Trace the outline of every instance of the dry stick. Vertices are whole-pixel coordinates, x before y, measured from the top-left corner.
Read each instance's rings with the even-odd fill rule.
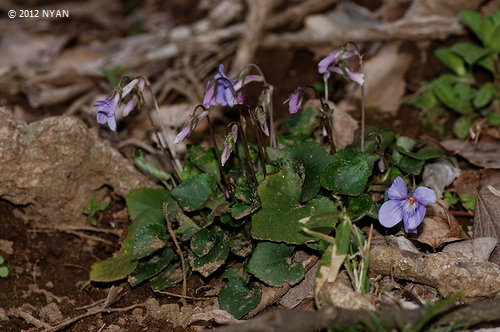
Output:
[[[265,23],[270,12],[274,1],[270,0],[247,0],[248,8],[249,11],[246,17],[245,23],[245,27],[243,35],[239,42],[238,50],[236,52],[232,65],[231,72],[231,76],[236,75],[239,69],[244,67],[246,64],[251,62],[260,44],[261,37]]]
[[[199,301],[210,300],[213,298],[209,297],[202,297],[186,296],[169,292],[163,291],[154,291],[157,293],[164,295],[182,298],[183,299],[190,299],[194,301]]]
[[[84,318],[95,315],[101,313],[106,313],[123,312],[128,311],[134,309],[138,307],[145,307],[145,304],[141,303],[135,304],[127,307],[119,308],[103,308],[95,310],[90,311],[84,314],[82,314],[66,321],[65,321],[58,325],[53,327],[47,328],[40,332],[53,332],[59,330],[68,326]]]
[[[50,328],[50,325],[42,321],[41,321],[34,317],[30,314],[20,309],[15,309],[13,308],[9,310],[8,315],[11,316],[18,317],[24,319],[26,322],[35,326],[38,328]]]
[[[222,164],[215,137],[210,119],[210,116],[207,114],[206,118],[207,120],[212,142],[215,152],[223,177],[227,192],[229,193],[230,200],[232,200],[233,196],[232,188],[231,188],[228,176]]]
[[[168,203],[166,202],[164,203],[163,204],[163,211],[166,221],[167,225],[167,229],[174,242],[175,245],[178,253],[181,259],[181,263],[183,272],[183,287],[182,296],[186,298],[187,289],[186,272],[185,263],[182,251],[177,241],[176,236],[171,227],[171,223],[168,216]]]
[[[268,312],[250,320],[234,325],[222,327],[214,330],[220,332],[248,332],[252,331],[267,332],[272,331],[305,332],[325,329],[334,325],[341,328],[350,328],[361,322],[373,323],[373,313],[368,311],[343,309],[335,307],[329,307],[318,311],[304,311],[284,309]],[[460,323],[486,323],[500,320],[500,301],[493,301],[489,302],[480,302],[467,305],[448,305],[442,310],[429,322],[435,326],[443,326]],[[398,330],[402,328],[401,324],[414,326],[423,318],[429,309],[424,307],[414,310],[395,310],[376,312],[375,314],[380,324],[388,330]]]

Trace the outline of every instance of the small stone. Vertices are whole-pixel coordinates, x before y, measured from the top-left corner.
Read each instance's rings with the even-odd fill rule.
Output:
[[[7,313],[4,309],[0,307],[0,321],[8,321],[9,319]]]
[[[39,315],[40,317],[41,318],[50,322],[58,322],[62,321],[64,317],[63,317],[57,304],[55,303],[50,303],[42,308]]]

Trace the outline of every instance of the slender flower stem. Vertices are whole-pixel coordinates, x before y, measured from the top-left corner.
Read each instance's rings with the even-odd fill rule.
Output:
[[[365,134],[365,110],[364,85],[362,85],[361,88],[361,151],[364,152]]]
[[[250,67],[255,68],[259,73],[263,80],[264,85],[264,89],[269,89],[269,111],[270,129],[269,127],[270,135],[270,143],[271,147],[276,148],[277,145],[274,125],[273,106],[273,91],[274,89],[272,85],[268,84],[268,83],[260,67],[253,63],[250,63],[245,66],[244,70]]]
[[[275,131],[273,111],[273,88],[270,84],[268,87],[270,91],[269,96],[269,109],[270,129],[270,137],[271,147],[276,148],[277,146],[276,136]]]
[[[245,131],[244,130],[240,123],[238,123],[238,124],[243,142],[245,153],[247,165],[251,174],[253,179],[256,186],[258,185],[258,182],[256,177],[254,168],[250,155],[249,151],[248,142]],[[240,109],[240,118],[242,118],[241,111]]]
[[[326,127],[327,133],[329,139],[329,143],[331,147],[331,152],[334,153],[336,152],[333,136],[333,129],[330,123],[329,113],[333,113],[333,112],[328,105],[329,104],[322,104],[321,108],[321,112],[324,126]],[[332,117],[332,122],[333,120],[333,115]]]
[[[327,103],[327,101],[324,101],[317,89],[310,85],[306,85],[303,89],[310,89],[314,91],[316,98],[320,100],[321,105],[320,109],[323,121],[323,123],[327,131],[328,139],[331,146],[331,152],[334,153],[336,152],[333,136],[333,129],[330,123],[330,120],[328,114],[333,112]]]
[[[168,139],[167,133],[163,123],[158,104],[150,83],[146,79],[146,85],[152,97],[154,103],[155,109],[157,115],[158,121],[162,130],[164,140],[167,146],[167,150],[163,145],[163,141],[160,138],[152,117],[148,112],[151,121],[156,133],[156,136],[163,151],[167,151],[169,159],[172,161],[174,172],[176,174],[176,178],[180,181],[180,177],[182,166],[180,162],[177,158],[175,152],[170,143]]]
[[[211,137],[213,146],[215,151],[216,157],[220,166],[224,181],[226,189],[228,193],[230,198],[228,199],[232,200],[233,196],[232,189],[230,185],[228,176],[222,164],[221,159],[217,145],[215,138],[215,134],[214,134],[209,115],[206,116]]]
[[[167,225],[167,229],[169,233],[172,238],[175,245],[178,253],[180,257],[181,261],[183,276],[183,288],[182,293],[184,303],[187,292],[187,289],[186,270],[184,258],[182,251],[179,245],[174,232],[172,229],[170,220],[168,216],[168,204],[169,203],[165,202],[162,207],[163,207],[163,211],[166,221]]]
[[[325,101],[328,102],[329,95],[328,86],[328,79],[326,74],[324,74],[323,77],[325,93]]]
[[[152,126],[157,140],[159,145],[160,149],[165,156],[167,161],[168,162],[170,167],[174,170],[173,174],[175,178],[178,183],[182,183],[182,181],[177,169],[173,161],[174,159],[172,155],[170,150],[165,148],[161,139],[159,135],[159,130],[157,129],[151,114],[150,112],[147,112],[149,120]]]
[[[264,152],[261,138],[261,134],[257,124],[257,120],[254,113],[252,112],[251,112],[250,108],[247,108],[251,118],[251,121],[253,129],[256,135],[258,146],[260,156],[262,164],[263,171],[264,177],[265,179],[267,177],[266,166],[266,160]],[[263,108],[259,104],[258,108]]]

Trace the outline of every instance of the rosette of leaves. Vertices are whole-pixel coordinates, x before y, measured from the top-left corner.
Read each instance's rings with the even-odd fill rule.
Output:
[[[500,125],[500,115],[497,107],[489,107],[493,104],[498,105],[500,96],[500,87],[493,82],[478,82],[475,74],[478,68],[489,71],[494,79],[499,79],[498,65],[500,49],[500,10],[485,17],[473,11],[464,11],[460,16],[461,20],[474,34],[480,40],[482,45],[469,42],[460,42],[450,47],[439,48],[435,51],[435,55],[441,63],[450,70],[452,74],[444,74],[430,83],[423,83],[423,92],[410,100],[409,104],[420,109],[425,112],[424,121],[434,122],[433,127],[443,134],[443,127],[438,122],[440,115],[449,109],[459,116],[454,122],[453,131],[456,136],[462,139],[466,138],[475,120],[482,116],[494,125]]]

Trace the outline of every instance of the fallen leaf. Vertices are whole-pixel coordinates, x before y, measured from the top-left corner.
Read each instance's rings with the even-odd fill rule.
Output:
[[[332,127],[334,143],[337,150],[340,150],[353,143],[354,138],[354,132],[358,129],[359,125],[358,121],[356,120],[348,113],[334,103],[328,100],[328,105],[333,111],[333,127]],[[319,117],[319,109],[321,105],[320,101],[316,99],[312,99],[305,102],[303,109],[311,107],[317,112]]]
[[[443,190],[449,185],[458,177],[460,173],[460,169],[456,167],[450,162],[446,160],[438,160],[438,161],[431,163],[426,164],[423,171],[423,183],[427,186],[434,190],[439,198],[442,197]]]
[[[466,142],[456,139],[441,141],[442,146],[449,151],[458,154],[466,159],[474,165],[486,168],[493,168],[495,169],[500,168],[500,140],[495,140],[486,136],[482,135],[479,141],[475,144],[471,142]]]
[[[293,287],[281,298],[279,303],[283,306],[287,308],[294,308],[298,305],[305,299],[313,296],[314,292],[314,283],[318,265],[319,265],[318,260],[315,265],[307,272],[303,280],[297,285]]]
[[[224,310],[219,309],[215,309],[210,311],[194,314],[188,318],[187,324],[189,325],[197,321],[203,321],[207,322],[212,320],[219,324],[225,325],[232,324],[239,322],[239,320],[235,319],[230,313]]]
[[[427,244],[436,249],[446,243],[468,238],[467,234],[464,231],[453,216],[449,211],[449,206],[445,201],[438,199],[438,203],[428,205],[426,215],[422,223],[418,228],[418,234],[410,238],[419,242]]]
[[[500,197],[495,192],[500,189],[500,171],[496,170],[485,170],[482,174],[477,195],[477,204],[474,221],[474,238],[489,237],[494,237],[497,241],[500,237]],[[490,261],[500,265],[500,248],[497,246],[490,256]],[[494,188],[493,192],[490,188]]]
[[[476,170],[462,170],[460,174],[455,182],[455,190],[458,195],[468,194],[466,195],[476,194],[478,186],[479,180],[479,176],[480,172]]]
[[[409,239],[403,236],[399,236],[389,235],[390,236],[386,236],[386,242],[391,246],[399,248],[399,249],[408,251],[416,253],[420,253],[422,252],[418,249],[416,247]]]
[[[480,238],[452,243],[444,247],[442,251],[445,252],[458,252],[469,258],[484,262],[488,261],[490,255],[496,246],[498,241],[493,237],[482,237]]]

